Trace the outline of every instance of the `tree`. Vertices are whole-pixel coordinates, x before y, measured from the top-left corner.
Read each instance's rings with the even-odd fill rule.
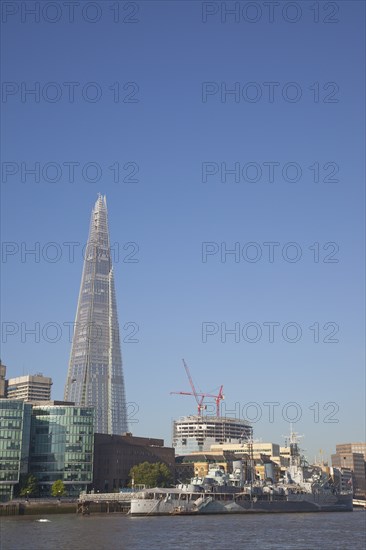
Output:
[[[37,483],[37,479],[34,475],[29,474],[21,480],[20,496],[27,496],[25,497],[33,496],[37,491],[38,487]]]
[[[144,462],[131,468],[129,475],[131,481],[130,485],[145,485],[148,487],[169,487],[172,483],[172,475],[166,464],[159,462],[154,463]]]
[[[56,480],[53,484],[51,488],[51,495],[55,497],[60,497],[65,495],[66,493],[64,484],[62,480]]]

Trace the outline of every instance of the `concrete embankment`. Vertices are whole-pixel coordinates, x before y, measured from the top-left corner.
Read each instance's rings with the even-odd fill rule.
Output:
[[[92,501],[85,499],[82,503],[76,499],[64,501],[56,499],[29,499],[29,501],[13,501],[5,503],[0,503],[0,516],[19,515],[46,515],[55,514],[80,513],[84,515],[96,513],[117,513],[126,514],[129,510],[130,506],[130,502],[114,500],[114,495],[110,495],[108,501]]]
[[[25,501],[9,502],[0,504],[0,516],[17,515],[34,515],[53,514],[76,513],[76,500],[66,502],[55,500],[38,500],[32,501],[30,498],[29,502]]]

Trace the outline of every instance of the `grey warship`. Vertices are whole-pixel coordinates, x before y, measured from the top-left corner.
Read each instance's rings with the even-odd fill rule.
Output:
[[[278,483],[266,482],[243,482],[242,462],[234,463],[234,474],[228,474],[218,467],[212,467],[204,478],[194,477],[188,485],[181,484],[174,488],[157,488],[145,489],[136,493],[131,500],[130,514],[134,516],[183,515],[239,513],[286,513],[352,511],[353,507],[352,486],[346,489],[327,475],[318,467],[307,466],[300,453],[296,434],[292,432],[290,436],[290,463],[282,479]]]

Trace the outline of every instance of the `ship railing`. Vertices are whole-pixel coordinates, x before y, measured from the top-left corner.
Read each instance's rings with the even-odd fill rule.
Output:
[[[90,494],[81,494],[78,500],[80,502],[113,502],[111,501],[118,502],[123,502],[130,501],[133,493],[94,493]]]

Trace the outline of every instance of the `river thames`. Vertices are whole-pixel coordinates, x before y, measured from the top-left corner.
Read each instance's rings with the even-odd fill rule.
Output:
[[[118,515],[96,514],[84,517],[71,514],[42,516],[42,519],[49,519],[49,522],[39,522],[40,516],[16,516],[1,518],[0,543],[1,550],[116,550],[193,549],[208,550],[242,548],[268,550],[315,550],[319,549],[340,550],[364,550],[366,546],[365,530],[366,522],[366,511],[357,510],[353,512],[334,513],[279,514],[269,515],[261,514],[250,516],[237,515],[225,516],[219,515],[191,517],[147,517],[143,518]]]

